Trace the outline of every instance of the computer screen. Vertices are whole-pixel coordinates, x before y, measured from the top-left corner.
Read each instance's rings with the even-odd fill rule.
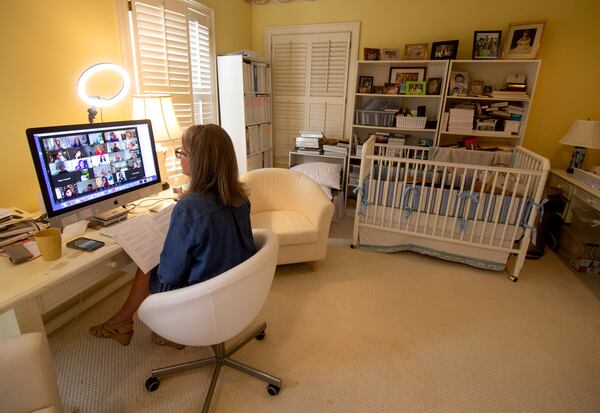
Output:
[[[140,198],[160,191],[160,175],[150,120],[133,120],[128,121],[33,128],[27,129],[28,141],[41,190],[46,211],[52,223],[60,226],[96,215]]]

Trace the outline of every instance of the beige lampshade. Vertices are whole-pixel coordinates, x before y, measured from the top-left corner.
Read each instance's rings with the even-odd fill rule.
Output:
[[[163,141],[175,139],[179,139],[182,133],[173,108],[172,100],[170,95],[139,95],[133,96],[133,119],[149,119],[151,120],[155,141]]]
[[[600,121],[582,120],[576,120],[568,131],[559,142],[566,145],[570,145],[578,147],[597,149],[600,149]]]

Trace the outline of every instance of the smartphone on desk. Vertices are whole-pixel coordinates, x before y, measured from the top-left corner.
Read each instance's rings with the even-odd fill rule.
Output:
[[[106,244],[104,242],[88,238],[83,237],[79,237],[67,243],[66,242],[66,246],[70,248],[81,250],[89,252],[94,251]]]

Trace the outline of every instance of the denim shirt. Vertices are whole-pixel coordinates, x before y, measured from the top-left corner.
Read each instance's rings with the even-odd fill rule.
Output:
[[[216,194],[209,193],[205,194],[188,194],[174,206],[167,235],[160,258],[160,265],[151,273],[150,292],[154,293],[183,287],[207,280],[228,270],[251,257],[256,251],[253,240],[250,219],[250,203],[244,203],[239,207],[226,207],[219,202]]]

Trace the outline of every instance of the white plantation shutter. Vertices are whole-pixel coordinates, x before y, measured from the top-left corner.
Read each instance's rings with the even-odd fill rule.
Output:
[[[218,123],[216,87],[214,42],[212,38],[213,14],[211,9],[191,0],[130,0],[129,5],[131,16],[131,42],[133,46],[134,63],[136,71],[137,93],[145,94],[154,93],[171,94],[176,115],[181,126],[184,129],[195,124]],[[179,163],[174,157],[173,148],[180,145],[180,140],[160,143],[164,146],[170,147],[167,158],[167,168],[169,175],[181,172]]]
[[[294,150],[295,138],[301,129],[322,130],[327,137],[335,138],[343,136],[350,42],[350,32],[333,33],[273,35],[271,41],[272,82],[273,90],[273,133],[275,149],[274,153],[275,161],[281,163],[287,162],[288,152]]]

